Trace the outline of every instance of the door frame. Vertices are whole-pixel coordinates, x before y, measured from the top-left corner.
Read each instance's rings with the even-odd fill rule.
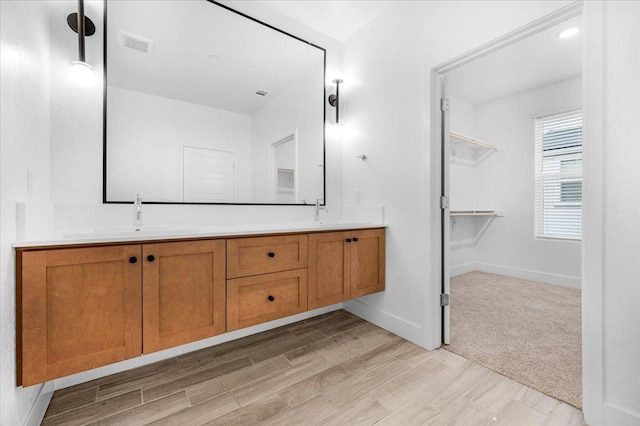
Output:
[[[440,107],[440,98],[446,88],[442,78],[445,74],[476,59],[529,37],[534,34],[559,24],[582,13],[584,34],[583,85],[584,139],[586,143],[583,152],[583,179],[586,183],[583,195],[582,292],[582,315],[583,409],[585,420],[590,424],[602,424],[604,407],[604,345],[603,322],[604,316],[602,300],[603,290],[603,265],[604,261],[603,244],[604,216],[602,204],[604,197],[604,167],[602,161],[604,150],[603,128],[604,124],[604,70],[604,26],[603,21],[604,5],[601,0],[586,2],[575,2],[488,43],[439,65],[429,70],[430,98],[428,102],[430,106],[429,157],[428,187],[430,192],[428,203],[430,221],[429,258],[429,285],[425,286],[423,309],[423,346],[428,349],[440,347],[443,340],[443,309],[439,306],[443,283],[443,250],[447,248],[442,229],[443,224],[440,197],[445,187],[441,183],[443,152],[441,140],[443,132]]]
[[[298,130],[296,127],[292,132],[281,138],[269,144],[268,160],[269,186],[269,198],[271,202],[275,201],[277,186],[277,174],[275,164],[275,149],[282,144],[292,141],[294,145],[295,158],[294,175],[294,199],[296,203],[298,202],[299,190],[299,157],[298,134]]]

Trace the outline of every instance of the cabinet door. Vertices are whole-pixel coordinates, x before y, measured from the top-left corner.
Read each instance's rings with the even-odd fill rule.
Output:
[[[309,246],[308,275],[308,308],[313,309],[341,302],[350,299],[350,264],[351,244],[347,242],[349,234],[345,232],[332,232],[326,233],[309,234],[308,240]]]
[[[225,240],[208,240],[203,241],[148,244],[143,245],[143,334],[144,338],[143,350],[145,354],[220,334],[225,331]]]
[[[227,304],[228,314],[227,329],[230,331],[269,321],[307,311],[307,268],[267,274],[227,280]]]
[[[385,229],[373,229],[371,230],[353,231],[351,234],[351,298],[356,298],[365,295],[385,290]]]
[[[22,356],[18,361],[18,383],[27,386],[141,355],[141,245],[122,245],[120,246],[35,251],[19,253],[18,308],[18,335],[21,346],[18,353]]]

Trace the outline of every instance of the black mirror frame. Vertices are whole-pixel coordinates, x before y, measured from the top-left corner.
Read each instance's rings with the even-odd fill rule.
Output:
[[[326,105],[326,76],[327,60],[326,49],[271,25],[222,4],[215,0],[207,0],[209,3],[241,16],[254,22],[316,48],[322,51],[323,55],[323,126],[322,131],[323,153],[323,191],[322,206],[326,205]],[[103,74],[103,174],[103,194],[102,198],[103,204],[131,204],[135,201],[111,201],[107,200],[107,14],[107,4],[108,0],[103,0]],[[293,204],[259,203],[223,203],[201,202],[166,202],[144,201],[143,204],[190,205],[240,205],[263,206],[315,206],[315,203],[309,204],[303,204],[297,203]]]

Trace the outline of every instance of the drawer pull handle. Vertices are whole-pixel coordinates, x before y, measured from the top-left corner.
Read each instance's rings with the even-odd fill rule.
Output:
[[[275,257],[275,253],[274,252],[270,252],[269,251],[268,256],[272,258]]]
[[[351,238],[347,238],[346,241],[348,243],[350,243],[352,241]]]
[[[268,298],[269,301],[273,302],[275,299],[275,297],[271,295],[269,295]]]
[[[355,236],[353,239],[354,242],[357,242],[358,240],[357,236],[356,238]]]
[[[153,262],[155,260],[155,256],[153,255],[149,255],[147,258],[147,259],[149,262]]]
[[[133,256],[129,258],[129,263],[134,264],[137,262],[137,258],[134,256]]]

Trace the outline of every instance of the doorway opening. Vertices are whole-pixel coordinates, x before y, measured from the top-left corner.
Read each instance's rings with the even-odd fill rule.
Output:
[[[285,137],[271,144],[269,154],[270,186],[270,193],[271,202],[279,203],[292,204],[298,202],[298,182],[299,178],[298,163],[298,152],[297,131],[295,131]]]
[[[441,141],[439,149],[440,189],[439,212],[442,297],[442,341],[446,348],[530,387],[580,408],[582,404],[581,246],[582,226],[582,40],[579,32],[570,38],[560,37],[563,30],[582,27],[581,5],[568,8],[435,69],[433,73],[434,93],[440,94],[439,115],[435,118]]]

